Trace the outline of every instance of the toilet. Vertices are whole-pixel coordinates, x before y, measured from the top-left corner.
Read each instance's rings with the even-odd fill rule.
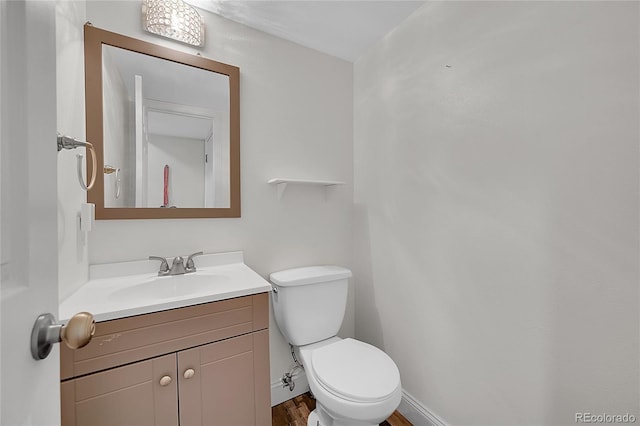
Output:
[[[377,425],[388,418],[399,405],[402,391],[398,368],[388,355],[374,346],[350,338],[342,339],[336,336],[344,317],[347,300],[348,280],[352,275],[351,270],[337,266],[312,266],[271,273],[270,280],[273,285],[272,299],[276,322],[285,339],[293,346],[298,360],[303,366],[312,392],[316,399],[316,409],[309,415],[308,426],[366,426]]]

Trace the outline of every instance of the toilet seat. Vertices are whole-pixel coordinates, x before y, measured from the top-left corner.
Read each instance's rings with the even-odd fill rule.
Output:
[[[356,340],[348,338],[314,350],[311,362],[311,366],[319,384],[329,392],[341,398],[355,402],[372,403],[382,401],[389,398],[398,388],[400,381],[399,372],[396,365],[387,354],[373,346]]]

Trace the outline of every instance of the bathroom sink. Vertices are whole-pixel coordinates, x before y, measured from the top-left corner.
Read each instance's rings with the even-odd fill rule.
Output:
[[[221,284],[229,281],[229,277],[224,275],[203,273],[196,272],[188,274],[169,276],[157,276],[149,279],[141,283],[116,290],[109,295],[110,298],[119,299],[119,298],[142,299],[152,297],[160,299],[166,299],[179,298],[212,290],[217,284]]]
[[[197,272],[180,275],[168,276],[158,276],[158,263],[145,260],[96,265],[90,265],[90,280],[64,299],[59,307],[59,316],[63,322],[78,312],[83,311],[91,312],[97,321],[103,321],[222,300],[271,291],[271,285],[244,263],[242,251],[201,255],[195,260]]]

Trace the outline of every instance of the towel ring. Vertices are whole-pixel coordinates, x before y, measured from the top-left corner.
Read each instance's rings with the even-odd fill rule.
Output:
[[[84,190],[88,190],[92,188],[94,184],[96,179],[96,175],[95,171],[97,167],[97,162],[94,148],[88,141],[86,146],[88,150],[91,154],[92,162],[92,174],[89,183],[85,184],[82,173],[82,164],[83,154],[76,154],[77,160],[77,174],[80,186]]]
[[[121,180],[119,176],[121,169],[109,165],[105,165],[103,169],[104,173],[106,174],[110,174],[115,173],[115,198],[118,199],[120,195],[121,191]]]
[[[115,181],[116,191],[115,198],[118,199],[120,195],[121,187],[121,181],[119,177],[120,170],[121,169],[117,168],[115,174]]]
[[[74,149],[80,147],[86,147],[92,158],[92,173],[88,184],[85,184],[82,173],[82,162],[83,154],[77,154],[77,174],[80,185],[84,191],[92,188],[96,180],[97,160],[95,150],[92,144],[88,142],[82,142],[70,137],[57,134],[57,146],[58,152],[64,149]]]

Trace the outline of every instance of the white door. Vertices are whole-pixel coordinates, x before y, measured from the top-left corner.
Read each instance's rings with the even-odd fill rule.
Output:
[[[46,360],[35,361],[30,354],[30,332],[36,317],[41,313],[50,312],[57,316],[58,311],[57,232],[57,195],[56,96],[55,1],[0,1],[0,242],[0,425],[42,425],[59,424],[59,354],[57,346]]]

